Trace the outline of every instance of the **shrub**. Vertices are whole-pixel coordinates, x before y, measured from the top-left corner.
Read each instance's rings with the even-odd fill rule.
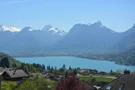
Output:
[[[69,77],[68,76],[65,80],[61,81],[56,84],[55,90],[87,90],[86,85],[85,83],[80,81],[73,76]]]

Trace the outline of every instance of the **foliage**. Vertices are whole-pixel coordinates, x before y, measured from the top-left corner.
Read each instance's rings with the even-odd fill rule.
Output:
[[[66,68],[66,66],[67,65],[63,64],[62,68]]]
[[[110,74],[111,75],[121,75],[123,71],[121,70],[116,70],[114,73],[111,69]]]
[[[59,71],[60,73],[64,73],[65,69],[66,68],[60,68]]]
[[[50,70],[50,66],[47,66],[47,70]]]
[[[125,52],[114,54],[103,54],[93,55],[89,53],[85,54],[81,53],[82,54],[74,55],[78,57],[91,59],[96,60],[106,60],[113,61],[118,64],[129,65],[135,65],[135,48],[132,49]]]
[[[75,67],[73,70],[73,75],[75,75],[76,76],[78,71],[77,70]]]
[[[24,66],[24,70],[27,74],[28,72],[28,67],[26,66]]]
[[[2,85],[1,90],[13,90],[16,86],[16,82],[8,81],[2,81]]]
[[[39,77],[35,79],[28,79],[17,88],[16,90],[53,90],[54,86],[54,82],[46,80],[45,78],[40,76],[41,77]]]
[[[87,90],[86,85],[84,82],[80,82],[79,80],[74,77],[69,77],[67,78],[63,81],[57,83],[55,89],[56,90]]]
[[[6,67],[9,68],[10,66],[9,62],[7,57],[3,57],[0,63],[0,64],[2,67]]]
[[[87,80],[95,78],[96,82],[97,81],[110,82],[113,80],[114,80],[114,78],[110,78],[102,76],[94,76],[96,77],[92,76],[94,77],[80,77],[80,80],[89,81]]]
[[[5,67],[9,68],[20,67],[21,66],[21,62],[20,62],[16,60],[12,57],[6,54],[2,53],[0,53],[0,67]]]
[[[32,63],[34,64],[23,63],[16,60],[12,57],[6,54],[2,53],[0,53],[0,67],[14,68],[17,68],[22,69],[28,73],[29,72],[34,72],[32,73],[39,72],[43,72],[41,71],[45,70],[45,65],[41,64],[43,65]]]

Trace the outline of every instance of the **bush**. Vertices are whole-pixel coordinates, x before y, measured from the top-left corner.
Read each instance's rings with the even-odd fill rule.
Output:
[[[72,76],[73,77],[68,77],[63,81],[61,81],[56,84],[55,90],[87,90],[85,83],[80,81],[74,77]]]
[[[7,81],[3,81],[2,84],[1,90],[13,90],[16,86],[16,82]]]
[[[54,86],[54,83],[51,81],[46,80],[45,78],[40,76],[41,77],[39,77],[36,79],[28,79],[17,88],[16,90],[53,90]]]

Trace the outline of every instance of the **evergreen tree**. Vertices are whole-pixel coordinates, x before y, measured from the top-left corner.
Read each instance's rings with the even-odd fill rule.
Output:
[[[72,69],[70,65],[69,68],[70,71]]]
[[[64,63],[62,68],[66,68],[65,64]]]
[[[16,63],[13,63],[12,66],[13,68],[17,68],[17,67]]]
[[[45,70],[45,66],[46,65],[42,64],[42,69]]]
[[[75,69],[77,68],[73,69],[73,75],[75,75],[76,77],[77,73],[77,69]]]
[[[9,68],[10,66],[10,65],[9,61],[7,57],[6,57],[2,58],[2,59],[0,63],[1,66],[4,67]]]
[[[28,75],[28,67],[26,66],[24,66],[24,70]]]
[[[50,66],[47,66],[47,70],[50,70]]]

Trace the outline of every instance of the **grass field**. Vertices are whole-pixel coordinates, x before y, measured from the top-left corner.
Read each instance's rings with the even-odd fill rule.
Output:
[[[16,82],[8,81],[2,81],[1,85],[1,87],[2,85],[1,90],[13,90],[15,88],[16,84]]]
[[[86,77],[85,76],[83,77],[84,76],[80,77],[80,80],[89,81],[87,80],[95,78],[97,80],[95,81],[102,82],[100,81],[106,82],[110,82],[116,78],[111,78],[103,76],[98,76]]]

